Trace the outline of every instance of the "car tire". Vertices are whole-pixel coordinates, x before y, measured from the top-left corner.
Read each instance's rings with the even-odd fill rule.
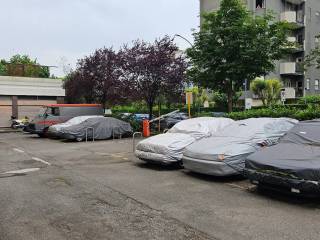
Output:
[[[82,142],[83,139],[81,137],[77,137],[75,140],[78,142]]]

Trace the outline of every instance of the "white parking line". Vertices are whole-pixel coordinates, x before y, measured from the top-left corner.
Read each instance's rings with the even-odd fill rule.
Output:
[[[13,148],[13,150],[20,153],[24,153],[25,151],[17,148]]]
[[[52,164],[46,161],[36,157],[32,157],[32,161],[33,160],[44,163],[45,164],[50,166]]]
[[[12,171],[8,171],[0,174],[21,174],[25,173],[32,172],[40,170],[40,168],[29,168],[27,169],[21,169]]]

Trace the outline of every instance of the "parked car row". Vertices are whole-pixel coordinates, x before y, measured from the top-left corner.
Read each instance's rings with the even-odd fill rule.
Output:
[[[82,141],[85,139],[95,139],[99,140],[104,139],[108,139],[112,137],[125,136],[132,134],[132,128],[130,124],[124,121],[110,117],[104,117],[101,105],[95,104],[55,104],[45,106],[42,114],[40,114],[28,124],[24,130],[31,133],[36,134],[42,137],[50,137],[61,138],[69,140]]]
[[[174,125],[183,120],[184,120],[188,119],[188,115],[186,113],[182,112],[177,112],[173,113],[168,116],[164,117],[161,119],[160,120],[160,129],[163,130],[172,128]],[[120,116],[122,119],[131,118],[139,123],[141,123],[142,125],[143,120],[149,120],[149,114],[133,113],[124,113],[120,114]],[[159,121],[156,121],[151,124],[151,128],[154,129],[158,130],[159,128]],[[152,119],[157,118],[154,116],[152,116]]]
[[[103,107],[99,104],[51,104],[43,107],[40,112],[24,129],[24,131],[29,132],[33,134],[37,134],[41,137],[46,137],[50,126],[57,124],[63,123],[75,117],[92,115],[103,116]]]
[[[143,161],[165,164],[180,163],[187,169],[193,172],[215,176],[229,176],[242,174],[254,184],[264,187],[289,191],[294,193],[313,194],[320,194],[320,120],[300,122],[296,120],[287,118],[253,118],[239,121],[235,121],[225,118],[197,118],[179,122],[167,133],[148,138],[138,143],[136,147],[135,155]]]

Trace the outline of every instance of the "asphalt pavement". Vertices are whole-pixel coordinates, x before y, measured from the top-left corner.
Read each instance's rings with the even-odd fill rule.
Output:
[[[132,140],[128,139],[77,143],[50,139],[42,139],[32,135],[19,133],[0,133],[0,240],[60,239],[190,239],[259,239],[263,240],[286,239],[294,240],[311,239],[320,239],[320,201],[316,199],[300,199],[290,196],[258,191],[246,180],[239,178],[215,178],[191,173],[185,170],[172,167],[161,167],[142,163],[135,158],[132,152]]]

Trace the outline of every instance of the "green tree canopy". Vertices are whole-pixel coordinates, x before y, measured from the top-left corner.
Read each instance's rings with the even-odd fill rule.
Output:
[[[204,14],[202,25],[200,31],[194,34],[195,42],[194,46],[187,51],[189,57],[192,65],[188,72],[190,78],[204,87],[208,87],[226,94],[228,98],[228,110],[232,112],[232,96],[242,88],[245,79],[254,79],[255,77],[265,75],[274,69],[275,60],[279,60],[287,52],[290,44],[287,40],[287,34],[290,30],[289,24],[284,22],[274,22],[274,18],[271,14],[267,14],[261,17],[252,15],[245,7],[240,0],[222,0],[219,11]]]
[[[27,77],[37,77],[48,78],[50,75],[49,67],[45,66],[41,66],[37,61],[37,59],[32,59],[27,55],[23,55],[17,54],[13,56],[12,56],[9,61],[7,61],[3,59],[0,61],[0,75],[24,76]]]

